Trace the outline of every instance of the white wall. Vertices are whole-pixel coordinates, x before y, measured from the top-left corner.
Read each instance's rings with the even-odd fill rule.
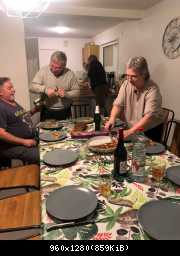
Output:
[[[119,41],[119,73],[123,73],[125,70],[125,64],[129,58],[129,57],[134,56],[141,55],[147,58],[148,61],[152,79],[157,82],[161,90],[163,98],[163,106],[169,107],[175,111],[176,117],[178,119],[180,119],[180,109],[179,105],[180,95],[180,57],[174,60],[168,59],[164,54],[162,48],[162,40],[164,31],[166,27],[170,20],[180,15],[179,11],[180,9],[180,1],[178,0],[168,1],[170,0],[164,0],[163,2],[155,6],[147,11],[144,19],[140,21],[136,21],[126,22],[118,25],[106,31],[99,35],[94,38],[95,43],[100,44],[100,45],[116,39],[120,40]]]
[[[90,39],[86,39],[62,38],[39,38],[39,51],[40,67],[49,64],[49,60],[51,55],[54,51],[60,50],[65,52],[67,56],[67,67],[74,71],[79,71],[83,70],[82,63],[82,49],[87,42],[91,41]]]
[[[16,91],[16,98],[17,102],[21,104],[24,108],[29,109],[30,106],[29,99],[28,83],[27,76],[27,68],[25,52],[24,31],[24,27],[21,19],[13,18],[9,18],[5,16],[0,14],[0,71],[0,76],[7,76],[11,78],[14,84]]]

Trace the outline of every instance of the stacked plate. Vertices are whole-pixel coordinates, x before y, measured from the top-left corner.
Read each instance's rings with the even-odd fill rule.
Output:
[[[75,124],[76,123],[82,123],[89,124],[94,122],[92,121],[94,121],[92,117],[80,117],[78,118],[77,118],[73,120]]]
[[[40,139],[41,140],[47,142],[51,142],[60,141],[66,138],[67,136],[63,133],[60,131],[47,131],[49,132],[44,132],[40,133],[39,137]]]
[[[61,123],[55,120],[48,120],[40,123],[40,128],[47,130],[50,130],[61,129],[63,126]]]

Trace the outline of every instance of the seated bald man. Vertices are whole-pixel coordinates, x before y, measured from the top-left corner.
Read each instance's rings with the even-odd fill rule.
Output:
[[[13,85],[10,79],[6,77],[1,77],[0,80],[0,146],[1,158],[15,159],[19,159],[24,162],[31,163],[35,163],[39,164],[39,151],[36,145],[35,134],[32,125],[30,113],[28,114],[15,100],[15,90]]]

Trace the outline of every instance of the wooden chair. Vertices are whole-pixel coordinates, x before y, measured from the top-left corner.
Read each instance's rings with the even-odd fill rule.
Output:
[[[71,112],[72,118],[84,117],[91,116],[91,107],[89,103],[88,102],[78,101],[76,103],[75,101],[71,107]]]
[[[167,108],[163,108],[164,118],[164,124],[162,134],[161,142],[166,146],[167,144],[168,139],[172,124],[172,123],[174,119],[174,115],[175,115],[173,110]]]
[[[179,157],[180,157],[180,121],[176,120],[172,120],[174,121],[169,121],[168,124],[168,129],[169,133],[167,135],[167,145],[169,145],[168,148],[171,152]]]
[[[25,193],[30,192],[28,191],[38,190],[40,186],[40,172],[39,165],[31,164],[33,165],[29,165],[13,168],[12,168],[0,171],[0,199],[3,199],[8,197]]]
[[[2,200],[0,200],[0,236],[0,240],[10,240],[31,239],[40,239],[41,229],[41,225],[40,194],[39,190],[35,192],[32,192]]]

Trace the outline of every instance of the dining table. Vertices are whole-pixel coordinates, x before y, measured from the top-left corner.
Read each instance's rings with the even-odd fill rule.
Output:
[[[172,166],[180,166],[180,158],[173,154],[167,150],[161,154],[155,155],[150,155],[146,156],[145,172],[143,182],[125,179],[121,182],[113,179],[111,185],[111,193],[107,197],[102,195],[99,190],[100,171],[106,174],[111,174],[113,169],[113,154],[99,154],[90,150],[87,145],[88,138],[73,138],[70,133],[74,126],[74,119],[60,121],[62,126],[60,131],[66,135],[59,141],[40,141],[39,145],[40,151],[40,176],[41,198],[41,220],[43,228],[42,235],[42,239],[47,240],[148,240],[152,238],[143,230],[138,218],[138,210],[145,204],[153,200],[162,200],[168,198],[180,199],[180,186],[176,185],[165,176],[158,187],[152,176],[151,169],[154,161],[161,160],[166,161],[166,168]],[[52,230],[48,230],[49,225],[56,223],[47,213],[46,206],[46,202],[51,193],[59,189],[71,185],[76,185],[94,192],[98,201],[97,213],[94,217],[94,221],[80,225],[76,225],[63,228],[59,228]],[[45,163],[44,158],[47,153],[57,149],[70,150],[78,153],[78,159],[69,166],[53,166]],[[127,142],[125,145],[127,149],[129,166],[131,166],[132,151],[133,143]],[[91,132],[93,129],[93,122],[87,126]],[[40,134],[44,132],[49,132],[40,128]]]

